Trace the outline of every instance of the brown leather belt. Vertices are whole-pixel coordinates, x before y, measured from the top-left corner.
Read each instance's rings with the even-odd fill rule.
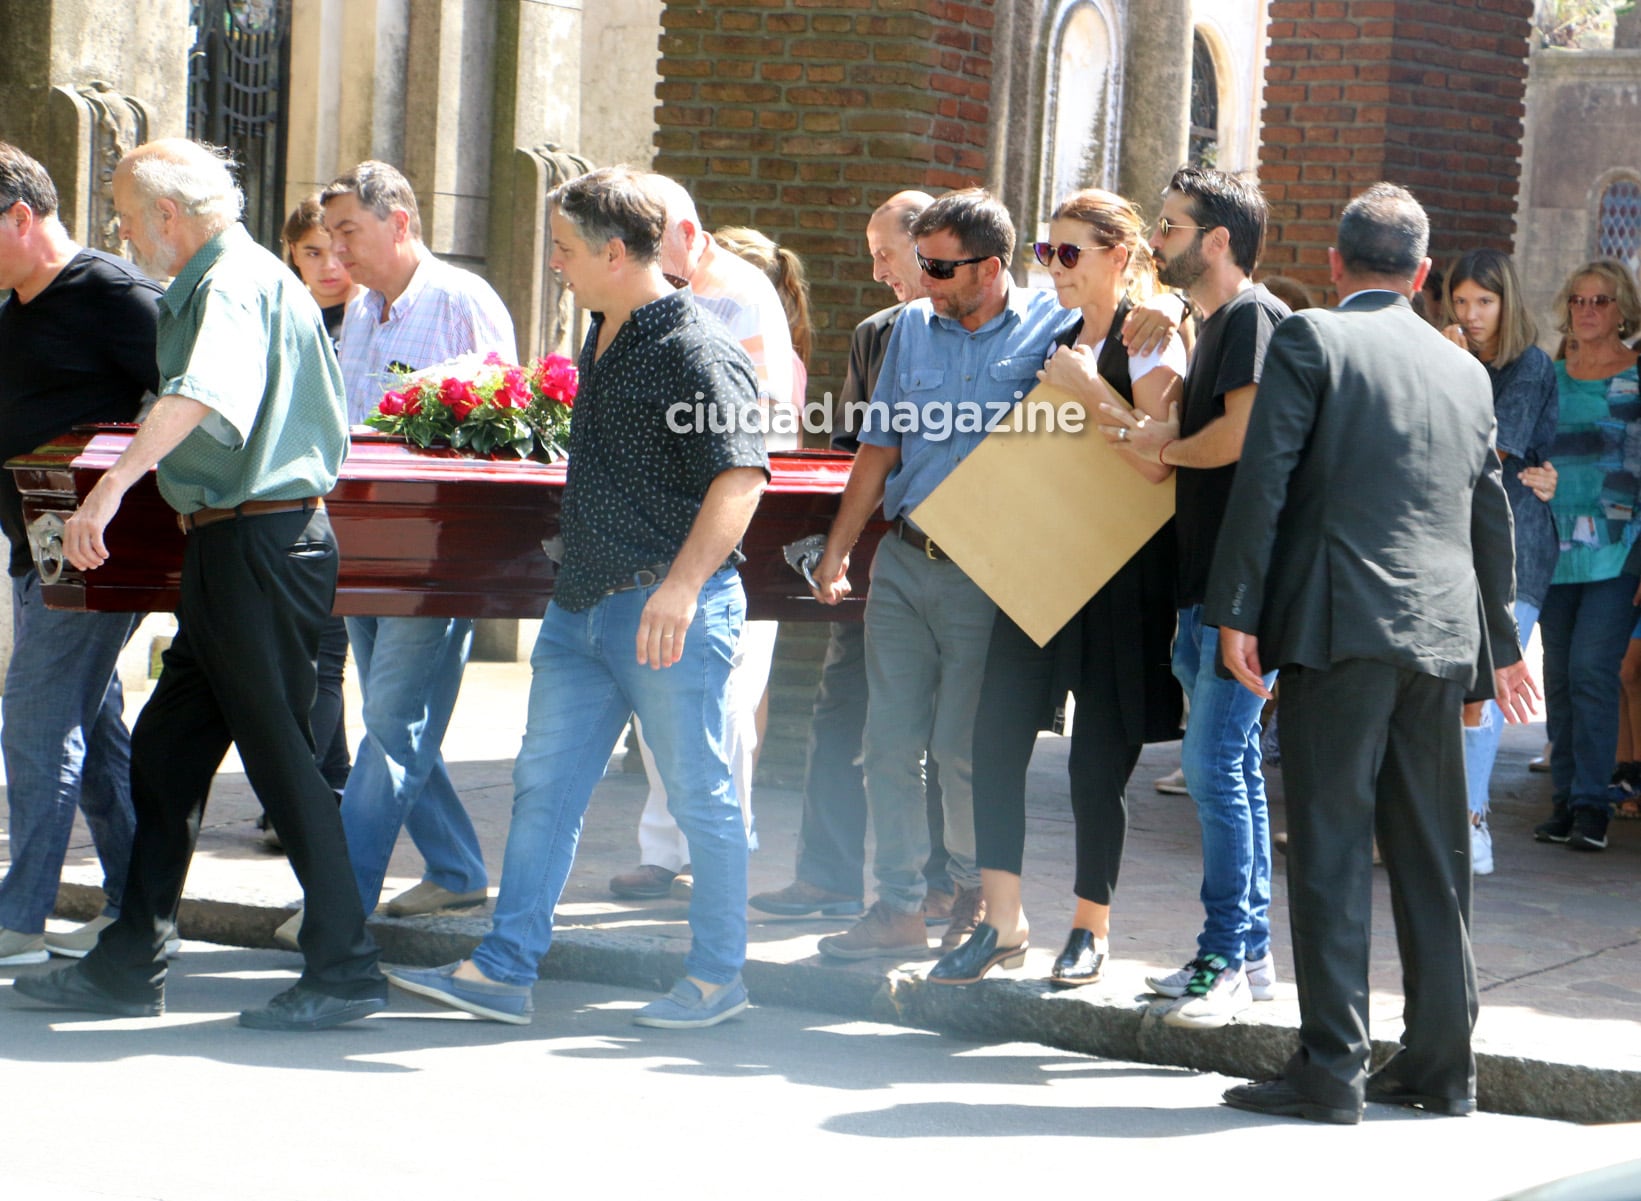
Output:
[[[230,509],[204,508],[185,514],[178,514],[177,519],[180,529],[186,534],[206,526],[243,517],[267,515],[290,512],[324,511],[325,505],[322,496],[286,500],[249,501]]]
[[[917,548],[930,560],[943,561],[950,561],[950,556],[945,552],[930,538],[901,518],[896,521],[894,528],[897,535],[905,542]]]

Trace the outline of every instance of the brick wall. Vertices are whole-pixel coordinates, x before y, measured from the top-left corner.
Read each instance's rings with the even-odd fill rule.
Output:
[[[1410,188],[1428,210],[1432,225],[1431,255],[1442,268],[1463,251],[1485,245],[1510,250],[1514,228],[1532,0],[1271,0],[1259,178],[1273,210],[1262,271],[1293,276],[1325,293],[1328,283],[1327,254],[1343,204],[1363,186],[1383,178]]]
[[[984,182],[989,104],[994,0],[668,0],[663,13],[655,168],[691,189],[706,227],[749,224],[802,256],[810,279],[815,342],[809,397],[813,403],[842,383],[850,332],[860,319],[894,301],[891,292],[871,279],[863,232],[871,210],[896,191],[914,186],[934,193]]]

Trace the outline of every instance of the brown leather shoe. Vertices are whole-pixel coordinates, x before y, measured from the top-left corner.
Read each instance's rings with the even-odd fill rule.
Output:
[[[641,864],[634,870],[617,874],[610,879],[608,888],[615,897],[627,899],[656,899],[670,896],[673,881],[678,874],[657,865]]]
[[[950,920],[953,905],[956,899],[956,893],[930,889],[926,894],[922,913],[926,926],[943,925]]]
[[[942,953],[954,950],[964,944],[986,917],[985,904],[979,888],[960,888],[952,904],[949,922],[940,943]]]
[[[926,958],[929,953],[927,936],[921,913],[900,913],[878,900],[849,931],[819,939],[818,948],[823,955],[835,958],[855,960],[881,956],[893,956],[901,958]]]
[[[860,898],[832,892],[799,879],[782,889],[760,893],[750,897],[748,903],[750,907],[764,913],[785,917],[822,916],[859,916],[864,908]]]

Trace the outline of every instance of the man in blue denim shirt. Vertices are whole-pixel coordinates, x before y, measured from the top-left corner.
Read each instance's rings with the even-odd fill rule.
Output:
[[[894,527],[876,551],[865,618],[868,700],[864,747],[865,784],[876,842],[877,901],[851,930],[820,941],[821,953],[850,960],[883,955],[917,957],[929,951],[921,910],[927,885],[920,868],[929,851],[920,765],[926,748],[940,764],[949,870],[958,892],[941,949],[960,946],[983,918],[975,853],[971,779],[972,729],[996,606],[939,547],[905,519],[983,439],[986,426],[1029,392],[1056,336],[1076,317],[1060,307],[1053,292],[1014,289],[1006,272],[1014,250],[1014,230],[1006,208],[983,189],[947,193],[923,211],[912,227],[927,298],[907,305],[895,327],[859,437],[860,449],[816,574],[818,600],[835,605],[849,590],[848,554],[879,502]]]

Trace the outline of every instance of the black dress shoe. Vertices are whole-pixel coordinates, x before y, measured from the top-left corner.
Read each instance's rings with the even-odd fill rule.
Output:
[[[159,1017],[164,1011],[163,991],[146,1000],[126,999],[106,990],[87,974],[82,964],[76,964],[65,969],[41,975],[19,976],[13,982],[14,990],[36,1001],[60,1008],[123,1017]]]
[[[1476,1112],[1477,1104],[1473,1097],[1445,1097],[1416,1092],[1400,1082],[1383,1074],[1375,1074],[1368,1077],[1365,1087],[1365,1097],[1367,1102],[1411,1107],[1446,1116],[1467,1116]]]
[[[928,973],[928,980],[932,983],[953,985],[977,982],[996,965],[1013,968],[1023,965],[1028,942],[1023,942],[1014,947],[997,948],[997,930],[986,922],[980,922],[966,941],[957,948],[946,953]]]
[[[1086,929],[1073,928],[1063,949],[1052,965],[1050,983],[1058,987],[1074,987],[1100,981],[1106,956],[1098,949],[1094,935]]]
[[[1312,1121],[1346,1125],[1359,1123],[1362,1116],[1361,1107],[1332,1107],[1306,1098],[1284,1079],[1235,1086],[1223,1093],[1225,1104],[1242,1110],[1275,1116],[1294,1117]]]
[[[360,1019],[386,1008],[386,995],[354,998],[344,998],[318,992],[298,983],[272,998],[265,1007],[241,1011],[238,1022],[245,1027],[265,1030],[312,1031],[329,1028]]]

